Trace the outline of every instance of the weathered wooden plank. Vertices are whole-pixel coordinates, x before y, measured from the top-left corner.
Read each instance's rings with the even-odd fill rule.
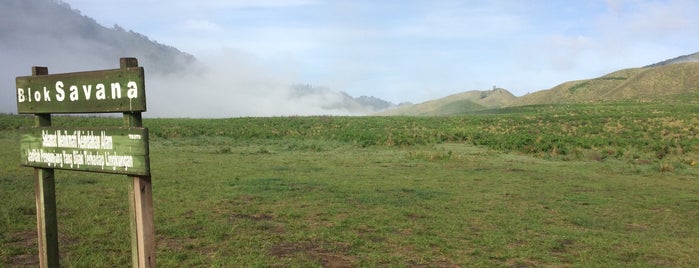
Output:
[[[35,178],[35,194],[37,213],[36,211],[38,240],[37,242],[39,249],[39,259],[40,267],[59,267],[59,255],[56,202],[55,189],[54,169],[34,168]]]
[[[35,167],[97,172],[133,175],[150,175],[148,137],[148,128],[108,128],[104,129],[88,128],[74,128],[40,127],[21,135],[21,159],[23,165]]]
[[[46,168],[34,168],[35,184],[35,194],[36,212],[39,255],[39,263],[40,267],[59,267],[59,254],[56,201],[55,192],[55,184],[54,169]],[[35,116],[35,127],[46,127],[51,126],[51,114],[40,114]],[[32,69],[33,75],[44,75],[48,74],[48,68],[36,67]]]
[[[146,99],[145,92],[144,71],[142,67],[125,67],[117,69],[45,75],[16,77],[16,90],[18,113],[23,114],[56,113],[92,113],[140,111],[146,111]]]
[[[150,267],[156,267],[155,253],[156,251],[153,212],[151,176],[132,176],[132,183],[129,188],[130,202],[130,209],[132,209],[131,229],[132,233],[132,261],[133,267],[139,267],[143,268]]]

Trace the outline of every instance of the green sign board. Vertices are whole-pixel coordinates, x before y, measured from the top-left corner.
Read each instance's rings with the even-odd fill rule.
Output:
[[[16,90],[18,113],[23,114],[61,113],[129,112],[146,111],[144,72],[143,67],[127,67],[118,69],[47,75],[39,75],[16,77]]]
[[[23,134],[21,140],[21,160],[23,165],[35,167],[122,174],[133,175],[150,175],[149,165],[148,132],[146,128],[110,128],[104,129],[70,128],[41,127],[33,129],[31,133]]]

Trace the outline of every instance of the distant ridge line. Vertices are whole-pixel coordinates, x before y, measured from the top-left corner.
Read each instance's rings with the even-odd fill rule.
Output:
[[[657,67],[672,64],[688,62],[699,62],[699,52],[696,52],[696,53],[679,56],[671,59],[666,60],[656,63],[645,66],[643,68],[653,67]]]

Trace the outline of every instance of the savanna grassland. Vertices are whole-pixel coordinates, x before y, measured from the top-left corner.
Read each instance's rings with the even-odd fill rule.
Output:
[[[591,104],[523,106],[464,115],[436,117],[296,117],[205,119],[144,119],[144,125],[149,128],[158,266],[167,267],[484,267],[699,267],[699,95],[691,94],[654,102],[614,102]],[[131,263],[127,176],[61,171],[55,171],[61,264],[67,267],[124,267]],[[37,266],[35,210],[32,169],[20,166],[19,137],[22,129],[33,125],[32,117],[1,115],[0,126],[0,266]],[[120,126],[120,118],[54,117],[54,126]]]

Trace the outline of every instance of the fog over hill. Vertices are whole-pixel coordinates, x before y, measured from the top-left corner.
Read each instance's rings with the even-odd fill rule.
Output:
[[[148,110],[144,115],[148,117],[219,117],[297,115],[357,115],[366,114],[379,110],[375,105],[357,100],[346,94],[326,88],[309,86],[315,90],[305,91],[297,86],[299,82],[292,69],[271,70],[263,66],[258,58],[234,49],[215,51],[197,58],[174,47],[162,44],[132,30],[115,25],[106,27],[62,1],[56,0],[1,0],[0,5],[0,49],[2,56],[0,69],[0,113],[16,113],[15,77],[30,75],[32,66],[47,66],[50,73],[59,73],[118,68],[120,57],[136,57],[145,69]],[[290,63],[279,63],[281,67]]]
[[[690,62],[699,62],[699,52],[696,53],[679,56],[675,58],[670,59],[653,64],[645,66],[646,67],[655,67],[667,65],[672,64]]]
[[[292,86],[289,95],[291,101],[316,101],[308,106],[316,106],[329,111],[335,110],[344,111],[350,115],[365,115],[397,107],[397,105],[392,103],[375,97],[363,96],[355,98],[344,92],[338,92],[326,87],[298,84]]]

